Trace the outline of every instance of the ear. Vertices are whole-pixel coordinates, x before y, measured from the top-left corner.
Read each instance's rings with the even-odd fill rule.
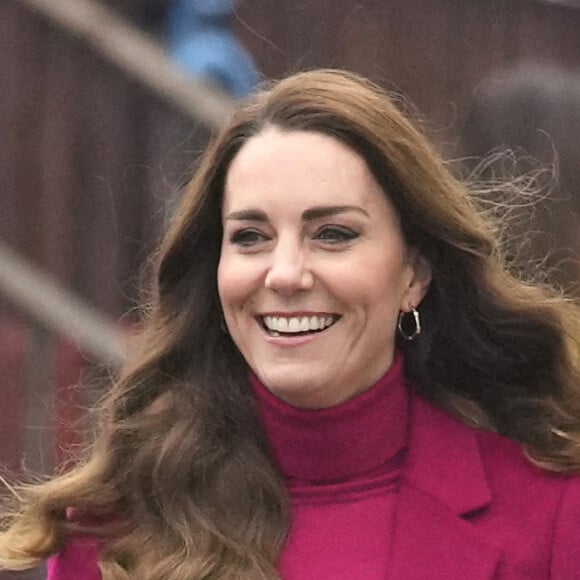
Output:
[[[420,304],[428,289],[432,278],[432,268],[428,261],[417,249],[411,248],[409,252],[410,279],[406,289],[402,298],[400,310],[406,312],[411,310],[411,308],[416,307]]]

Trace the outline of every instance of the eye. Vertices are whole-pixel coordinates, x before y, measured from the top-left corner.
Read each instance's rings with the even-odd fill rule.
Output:
[[[315,235],[315,239],[328,243],[335,244],[351,241],[359,237],[359,234],[351,229],[343,226],[334,226],[325,226],[319,229]]]
[[[233,232],[230,238],[230,242],[243,248],[251,247],[261,242],[269,240],[269,238],[262,233],[254,229],[244,229]]]

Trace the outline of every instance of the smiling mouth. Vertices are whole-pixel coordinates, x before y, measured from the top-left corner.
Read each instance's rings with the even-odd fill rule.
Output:
[[[270,315],[257,317],[262,327],[270,337],[289,336],[301,336],[311,334],[320,333],[326,330],[335,324],[341,317],[335,314],[287,317]]]

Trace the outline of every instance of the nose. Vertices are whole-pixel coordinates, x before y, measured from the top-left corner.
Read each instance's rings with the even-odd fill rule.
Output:
[[[305,255],[305,251],[300,245],[287,243],[278,245],[271,255],[271,262],[269,266],[265,281],[265,286],[270,289],[282,294],[291,294],[297,291],[306,290],[312,287],[313,283],[313,276],[310,270],[307,266],[307,258]]]

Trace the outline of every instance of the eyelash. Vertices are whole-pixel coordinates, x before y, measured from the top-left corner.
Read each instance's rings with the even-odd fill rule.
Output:
[[[340,226],[324,226],[316,233],[315,238],[316,239],[324,241],[328,243],[335,244],[345,243],[353,240],[359,237],[358,233],[348,228]],[[330,233],[332,237],[326,237]]]
[[[258,242],[268,240],[267,236],[256,230],[252,229],[245,229],[234,232],[230,237],[230,242],[243,248],[251,247]]]
[[[347,243],[359,237],[358,233],[348,228],[341,226],[324,226],[316,232],[313,239],[318,240],[330,245],[338,245],[343,243]],[[270,240],[270,238],[258,230],[252,229],[242,229],[232,233],[229,239],[231,243],[242,248],[250,248],[259,243]]]

